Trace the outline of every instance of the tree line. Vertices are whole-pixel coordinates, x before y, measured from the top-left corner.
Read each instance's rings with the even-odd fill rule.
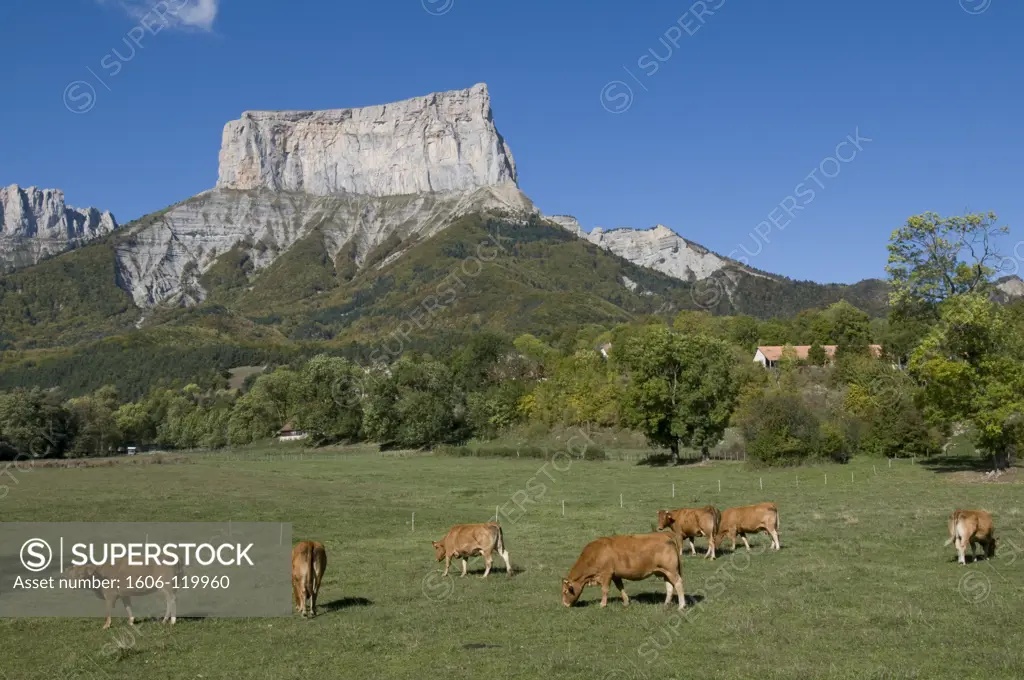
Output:
[[[141,396],[124,394],[108,385],[86,395],[64,400],[58,391],[24,387],[0,394],[0,457],[105,455],[127,445],[181,448],[238,446],[271,437],[286,424],[308,433],[307,445],[368,441],[389,447],[412,448],[499,438],[516,428],[568,426],[632,429],[676,461],[684,448],[708,456],[729,427],[737,429],[748,457],[767,465],[795,464],[812,460],[846,461],[852,455],[925,456],[940,452],[953,433],[963,431],[1001,467],[1014,459],[1024,420],[1024,308],[1019,304],[999,305],[990,298],[999,258],[994,242],[1003,231],[992,214],[945,218],[930,214],[912,218],[893,234],[889,248],[890,314],[877,320],[846,302],[769,321],[685,310],[670,320],[653,317],[615,326],[565,327],[542,339],[528,334],[513,338],[491,331],[476,332],[466,343],[434,353],[411,349],[391,364],[365,366],[327,354],[270,366],[236,391],[219,384],[154,385]],[[752,360],[757,345],[812,345],[805,359],[788,347],[777,367],[766,370]],[[868,349],[872,342],[884,346],[881,358]],[[834,358],[826,354],[824,345],[838,345]]]

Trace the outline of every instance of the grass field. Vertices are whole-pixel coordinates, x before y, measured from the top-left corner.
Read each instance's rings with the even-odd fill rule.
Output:
[[[201,454],[190,464],[23,471],[0,506],[4,521],[292,521],[295,539],[323,540],[330,556],[317,619],[180,620],[174,628],[143,620],[130,635],[124,618],[103,632],[100,619],[0,619],[0,677],[10,680],[78,678],[264,678],[268,679],[393,678],[1024,678],[1024,558],[1017,559],[1010,541],[1024,548],[1024,489],[1020,483],[982,483],[960,474],[941,474],[908,462],[858,460],[849,465],[762,472],[736,463],[658,469],[625,462],[542,461],[379,455],[364,449],[298,454]],[[596,606],[601,590],[591,587],[571,611],[560,604],[560,581],[587,542],[604,534],[650,532],[658,509],[712,503],[721,508],[773,499],[780,507],[781,552],[763,551],[768,537],[752,538],[753,553],[726,554],[715,562],[686,557],[682,574],[691,603],[685,618],[661,605],[665,590],[660,579],[626,584],[633,603],[625,610],[613,591],[606,610]],[[502,523],[516,576],[506,577],[497,558],[490,578],[442,579],[429,542],[440,538],[453,523],[485,521],[519,491],[525,513],[511,505]],[[947,515],[955,506],[992,510],[1002,543],[995,559],[961,567],[953,562],[953,547],[944,548]],[[476,557],[469,569],[479,575],[483,561]]]

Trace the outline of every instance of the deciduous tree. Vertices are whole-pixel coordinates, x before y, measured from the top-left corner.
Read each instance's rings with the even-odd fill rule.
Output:
[[[615,356],[629,374],[623,401],[625,420],[632,427],[644,433],[651,442],[670,448],[674,462],[678,461],[680,446],[698,448],[706,459],[710,448],[720,440],[727,425],[736,400],[737,386],[733,376],[733,358],[727,343],[700,335],[683,335],[664,328],[652,327],[634,337]]]

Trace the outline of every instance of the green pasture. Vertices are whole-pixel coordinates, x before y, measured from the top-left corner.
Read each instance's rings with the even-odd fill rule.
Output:
[[[498,678],[800,678],[1024,678],[1024,555],[1024,489],[1011,475],[988,483],[976,472],[951,472],[908,461],[857,460],[849,465],[764,471],[729,462],[664,468],[619,461],[453,458],[423,454],[378,454],[368,447],[319,451],[279,447],[191,456],[193,463],[20,471],[0,505],[3,521],[291,521],[295,538],[325,542],[329,560],[317,618],[181,620],[173,628],[145,619],[131,632],[124,617],[104,632],[101,619],[0,619],[0,679],[127,678],[161,679]],[[560,582],[587,541],[606,534],[651,532],[658,509],[713,504],[720,508],[769,500],[779,504],[782,551],[765,551],[767,536],[752,538],[753,553],[725,551],[717,561],[686,556],[682,573],[690,604],[685,617],[661,605],[665,591],[660,579],[625,584],[633,602],[624,609],[613,588],[607,609],[598,608],[599,588],[587,588],[581,605],[568,610],[560,604]],[[516,575],[507,578],[496,555],[492,576],[481,580],[483,561],[473,559],[470,578],[442,578],[430,545],[453,524],[488,521],[498,507]],[[1001,546],[995,559],[958,567],[952,547],[944,547],[947,516],[955,506],[993,511]]]

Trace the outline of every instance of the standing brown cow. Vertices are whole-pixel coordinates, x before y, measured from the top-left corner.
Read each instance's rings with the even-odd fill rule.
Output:
[[[716,553],[715,538],[718,532],[721,516],[718,510],[710,505],[703,508],[682,508],[674,511],[664,510],[658,510],[658,531],[670,527],[676,535],[680,537],[680,543],[682,548],[684,539],[689,541],[692,556],[697,554],[693,540],[697,536],[705,536],[708,540],[708,548],[705,554],[705,558],[715,559]]]
[[[485,571],[481,578],[487,577],[492,565],[492,552],[497,551],[504,561],[507,573],[510,577],[512,573],[508,552],[505,550],[501,526],[496,522],[456,525],[439,541],[432,541],[437,561],[445,560],[444,576],[448,575],[452,557],[460,558],[462,562],[462,577],[466,576],[467,568],[467,558],[478,555],[483,555],[485,560]]]
[[[325,548],[320,542],[302,541],[293,548],[292,555],[292,570],[293,600],[297,611],[305,616],[307,611],[306,607],[308,599],[310,616],[315,618],[316,612],[316,602],[321,583],[327,564],[327,557]]]
[[[996,542],[991,514],[982,510],[970,510],[956,509],[950,516],[948,522],[949,538],[944,545],[947,546],[954,542],[957,551],[959,564],[966,564],[965,555],[968,542],[970,545],[972,558],[975,558],[975,543],[981,544],[988,559],[995,556]]]
[[[614,582],[621,595],[624,606],[628,606],[629,599],[624,589],[623,579],[635,581],[644,579],[655,574],[662,576],[666,585],[666,605],[670,605],[674,591],[678,598],[680,611],[685,608],[685,597],[682,580],[680,555],[682,551],[681,540],[674,534],[653,533],[638,535],[623,535],[599,538],[587,544],[568,575],[562,582],[562,603],[569,608],[576,602],[587,585],[600,585],[602,590],[601,608],[606,606],[610,582]]]
[[[736,536],[739,535],[747,550],[751,550],[745,534],[764,531],[772,537],[772,549],[779,550],[780,546],[778,534],[779,524],[777,505],[771,501],[754,505],[726,509],[721,515],[720,525],[716,537],[716,543],[720,543],[723,538],[728,537],[732,540],[732,550],[736,549]]]

